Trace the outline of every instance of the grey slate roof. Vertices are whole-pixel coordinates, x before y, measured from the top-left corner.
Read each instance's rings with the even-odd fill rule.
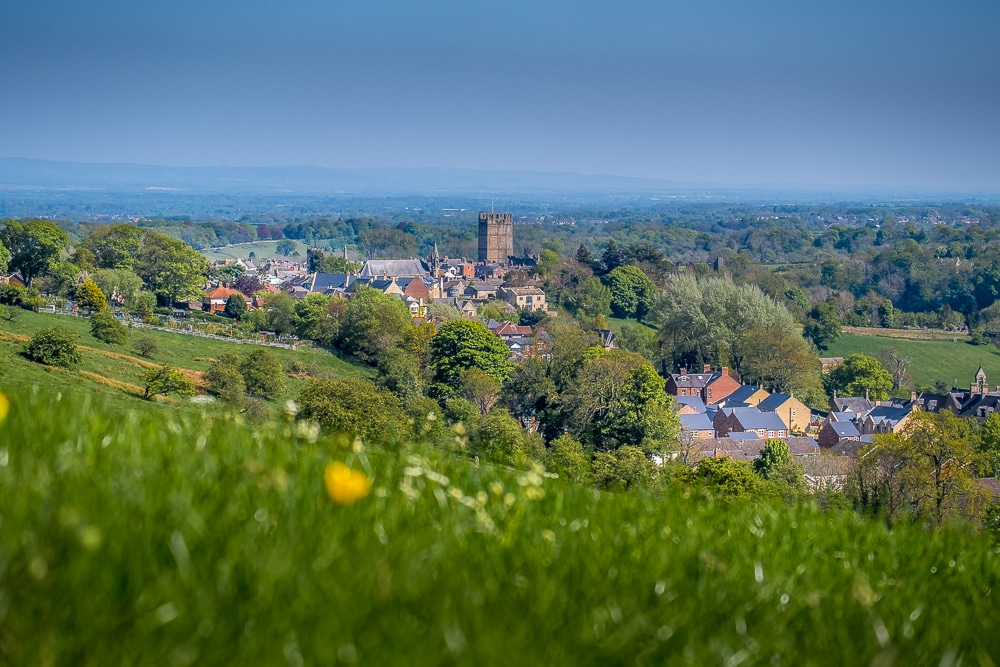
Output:
[[[852,412],[863,415],[869,411],[874,406],[869,400],[863,397],[839,397],[832,400],[832,404],[836,412]]]
[[[697,396],[680,396],[672,397],[675,402],[679,404],[688,406],[700,413],[706,413],[707,409],[701,397],[696,395]]]
[[[848,421],[843,422],[829,422],[830,426],[838,436],[840,439],[852,437],[856,438],[860,436],[860,433],[854,422]]]
[[[765,412],[774,412],[792,397],[789,394],[775,393],[770,395],[759,403],[757,406],[758,409]]]
[[[739,441],[748,440],[758,440],[760,439],[755,432],[731,432],[726,436],[733,440],[741,440]]]
[[[730,394],[724,399],[727,406],[733,406],[734,403],[745,403],[748,398],[761,389],[761,387],[757,385],[743,385]]]
[[[712,423],[704,413],[697,414],[682,414],[678,416],[682,430],[693,431],[702,431],[709,430],[715,432]]]
[[[418,277],[428,275],[429,271],[424,263],[418,259],[408,259],[404,260],[366,260],[359,275],[367,277],[383,276],[400,277]]]

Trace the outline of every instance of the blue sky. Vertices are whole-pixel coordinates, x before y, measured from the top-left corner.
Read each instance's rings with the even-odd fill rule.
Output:
[[[991,1],[857,0],[707,0],[673,1],[513,0],[508,2],[351,0],[338,1],[172,0],[157,3],[120,0],[27,0],[0,7],[0,156],[93,162],[132,162],[175,165],[312,165],[338,167],[446,167],[603,173],[705,183],[909,186],[1000,191],[1000,2]]]

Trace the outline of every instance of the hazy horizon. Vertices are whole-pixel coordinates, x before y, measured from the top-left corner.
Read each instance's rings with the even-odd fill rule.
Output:
[[[206,167],[310,166],[345,169],[419,168],[606,175],[695,185],[1000,192],[1000,125],[994,119],[1000,100],[1000,44],[991,33],[1000,22],[1000,5],[982,0],[949,3],[889,1],[876,5],[858,0],[817,6],[783,0],[754,3],[720,0],[699,3],[514,1],[497,6],[433,0],[416,5],[387,0],[326,3],[304,0],[282,3],[175,0],[148,6],[116,0],[83,6],[64,0],[43,0],[0,9],[0,69],[8,102],[0,107],[0,155],[65,162]]]

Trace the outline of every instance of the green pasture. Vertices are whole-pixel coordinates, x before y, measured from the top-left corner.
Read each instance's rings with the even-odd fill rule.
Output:
[[[917,386],[932,387],[936,380],[943,380],[950,385],[961,387],[970,385],[980,364],[984,368],[989,382],[995,385],[1000,384],[1000,350],[993,344],[976,346],[968,343],[942,340],[921,340],[845,334],[820,355],[824,357],[843,357],[856,352],[870,356],[894,346],[900,354],[911,360],[907,368]]]

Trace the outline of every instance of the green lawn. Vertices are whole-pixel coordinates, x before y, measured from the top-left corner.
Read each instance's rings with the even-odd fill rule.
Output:
[[[991,384],[1000,384],[1000,350],[994,345],[975,346],[967,343],[946,341],[903,339],[875,336],[864,336],[845,334],[820,355],[824,357],[842,357],[854,353],[870,355],[893,345],[903,355],[912,360],[908,367],[917,386],[933,386],[934,381],[939,379],[959,387],[968,387],[972,382],[978,367],[982,365]]]
[[[992,592],[1000,590],[1000,558],[986,536],[961,527],[934,529],[904,522],[893,529],[847,510],[820,511],[811,504],[728,503],[679,488],[657,493],[606,494],[529,472],[472,464],[459,453],[411,441],[364,448],[285,421],[251,428],[217,415],[163,413],[74,390],[60,396],[9,376],[0,382],[12,405],[0,434],[0,664],[9,665],[591,665],[993,665],[1000,652],[1000,622]],[[352,505],[337,505],[323,492],[324,467],[337,460],[373,480],[372,492]]]

